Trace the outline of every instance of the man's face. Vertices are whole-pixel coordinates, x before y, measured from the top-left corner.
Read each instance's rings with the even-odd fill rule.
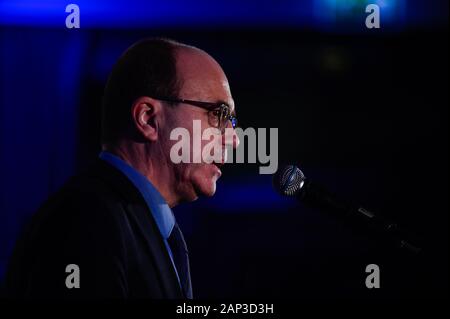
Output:
[[[211,128],[207,110],[187,104],[179,104],[170,111],[171,125],[172,129],[179,127],[187,129],[190,135],[190,163],[172,163],[176,182],[177,192],[185,200],[190,201],[194,200],[200,195],[212,196],[216,189],[216,182],[222,174],[220,168],[227,155],[222,153],[223,161],[215,162],[208,164],[206,158],[202,158],[202,152],[206,144],[215,143],[224,150],[227,142],[232,147],[236,147],[239,142],[234,131],[227,130],[228,136],[217,134],[215,138],[208,140],[201,139],[201,135],[206,129]],[[202,51],[189,48],[180,48],[177,54],[177,69],[182,85],[178,98],[190,100],[210,102],[226,102],[231,108],[234,112],[234,104],[227,79],[222,69],[214,59]],[[200,141],[200,151],[193,152],[195,145],[194,140]],[[201,124],[201,131],[194,130],[194,120]],[[172,146],[178,141],[172,141],[168,144]],[[231,127],[231,123],[228,122],[227,127]]]

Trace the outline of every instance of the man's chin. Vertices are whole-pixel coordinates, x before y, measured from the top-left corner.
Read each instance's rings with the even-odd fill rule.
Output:
[[[201,167],[193,176],[194,178],[191,179],[195,195],[193,200],[197,199],[200,196],[210,197],[214,195],[216,191],[216,184],[217,180],[221,177],[221,173],[217,166],[213,164],[208,164]]]
[[[213,176],[205,178],[203,178],[195,183],[194,184],[194,188],[197,195],[197,196],[201,196],[210,197],[214,195],[216,191],[216,182],[218,178],[218,176],[214,175]]]
[[[195,192],[198,198],[200,196],[211,197],[215,194],[216,190],[216,178],[212,178],[215,180],[203,181],[203,183],[195,184],[194,185]]]

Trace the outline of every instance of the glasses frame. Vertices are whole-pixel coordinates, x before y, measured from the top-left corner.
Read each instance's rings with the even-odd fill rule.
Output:
[[[167,102],[174,103],[182,103],[191,105],[202,108],[208,111],[208,113],[219,109],[224,110],[222,109],[226,108],[228,112],[224,119],[224,123],[227,123],[227,121],[230,121],[233,129],[237,128],[237,118],[231,114],[231,108],[227,103],[221,102],[213,103],[215,102],[208,102],[192,100],[184,99],[171,98],[161,97],[156,97],[155,99]],[[223,132],[227,126],[221,127],[222,123],[221,124],[222,119],[219,118],[219,127],[216,127]]]

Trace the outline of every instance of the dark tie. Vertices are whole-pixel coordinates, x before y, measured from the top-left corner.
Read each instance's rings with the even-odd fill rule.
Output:
[[[172,254],[173,258],[178,274],[183,292],[185,297],[189,299],[193,299],[192,292],[192,288],[190,275],[189,260],[187,246],[180,228],[176,222],[168,239],[168,241]]]

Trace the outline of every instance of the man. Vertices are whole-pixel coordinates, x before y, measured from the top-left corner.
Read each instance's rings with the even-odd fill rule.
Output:
[[[200,121],[202,131],[213,128],[220,138],[200,141],[200,147],[218,140],[221,147],[236,147],[239,141],[233,129],[235,125],[234,104],[226,76],[217,62],[202,50],[173,41],[161,39],[149,39],[137,43],[127,50],[114,67],[105,89],[102,122],[102,152],[96,164],[86,172],[73,178],[42,207],[16,247],[7,277],[7,288],[12,296],[29,297],[88,298],[92,297],[143,298],[193,298],[187,248],[180,229],[170,208],[185,201],[192,201],[201,195],[211,196],[215,193],[217,180],[220,176],[226,152],[222,152],[220,160],[211,163],[211,158],[195,158],[195,139],[199,137],[194,128],[194,120]],[[182,128],[190,133],[190,162],[176,164],[171,157],[171,149],[178,141],[170,138],[172,130]]]

